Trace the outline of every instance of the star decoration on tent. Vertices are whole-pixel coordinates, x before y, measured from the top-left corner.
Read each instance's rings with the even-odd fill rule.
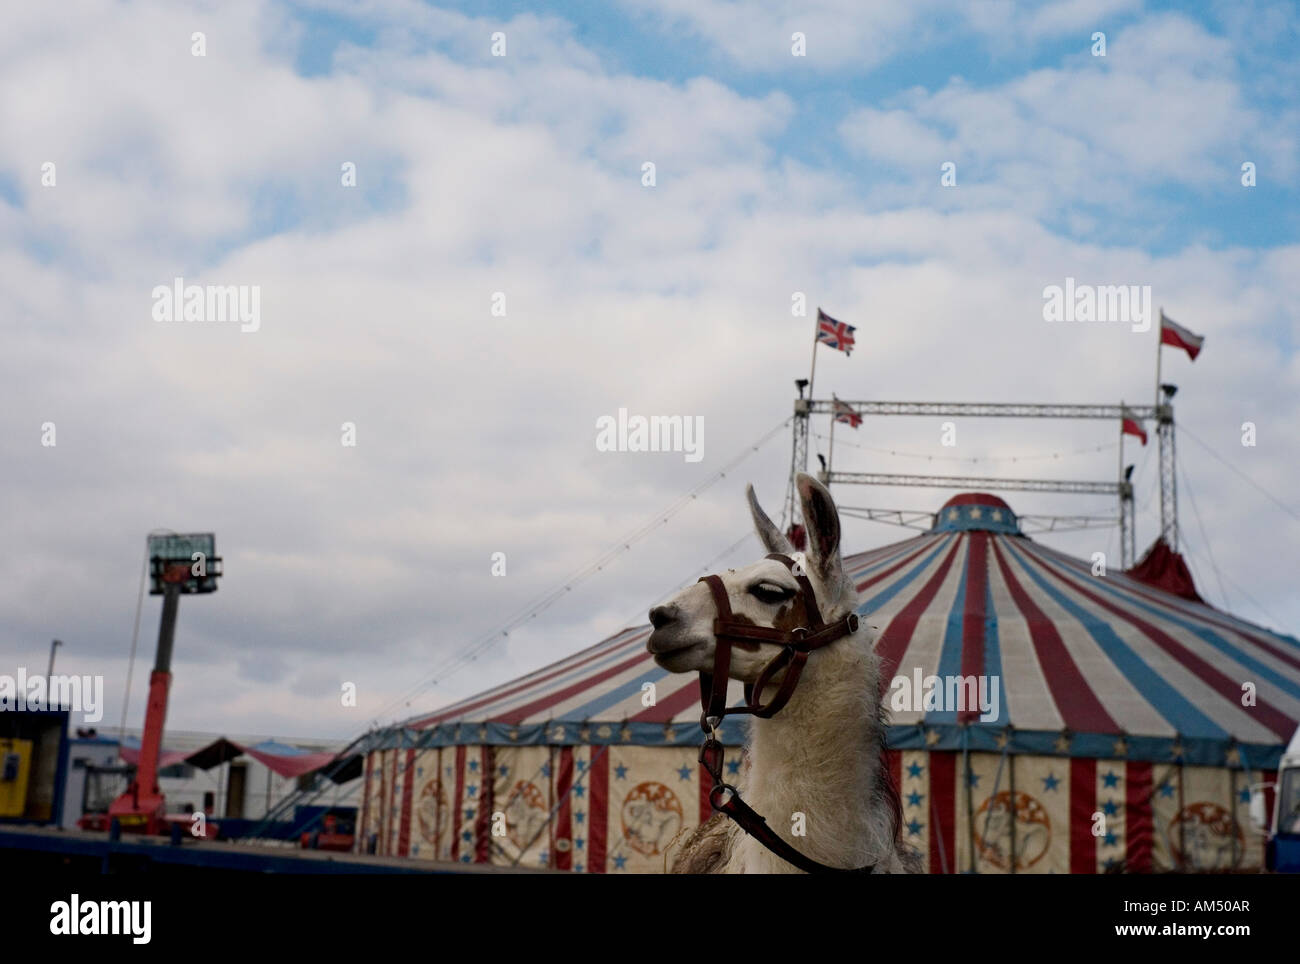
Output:
[[[1002,514],[1000,509],[992,509],[991,516],[992,520],[996,522],[1000,522],[1002,518]]]
[[[678,775],[682,781],[689,780],[691,776],[691,769],[688,765],[684,765],[678,769]]]
[[[1070,737],[1067,731],[1062,731],[1055,743],[1055,750],[1059,753],[1068,753],[1070,748]]]
[[[1108,771],[1102,776],[1104,787],[1109,788],[1113,788],[1117,786],[1121,778],[1112,769]]]
[[[1248,804],[1250,802],[1251,796],[1249,788],[1243,788],[1240,792],[1239,796],[1240,802]]]
[[[1049,771],[1049,775],[1044,778],[1040,778],[1044,784],[1044,792],[1058,790],[1060,779],[1054,776],[1054,772]]]
[[[1167,780],[1158,787],[1161,797],[1174,797],[1175,789]]]
[[[907,796],[907,806],[912,807],[920,807],[923,795],[916,791],[912,791]]]
[[[909,777],[918,778],[923,774],[923,767],[918,763],[914,761],[907,768]]]
[[[1119,810],[1118,804],[1113,800],[1107,800],[1103,805],[1103,812],[1108,816],[1113,816],[1117,814]]]
[[[1176,741],[1171,748],[1171,758],[1175,760],[1180,760],[1184,754],[1184,748],[1180,741]]]
[[[971,787],[977,787],[980,776],[973,772],[968,773],[968,785]]]
[[[1225,758],[1227,765],[1236,767],[1241,765],[1241,755],[1239,750],[1236,746],[1232,746],[1226,751]]]
[[[1125,757],[1128,752],[1128,746],[1126,740],[1122,737],[1121,737],[1115,741],[1113,747],[1113,754],[1117,757]]]
[[[615,778],[619,780],[623,780],[627,778],[628,767],[620,763],[614,767],[615,774]]]
[[[927,746],[934,746],[940,741],[940,735],[938,731],[934,729],[931,729],[926,732],[925,738]]]
[[[977,520],[981,518],[982,512],[980,506],[971,506],[969,510],[969,517],[973,520]]]
[[[631,727],[625,724],[620,731],[620,738],[625,742],[630,743],[632,740],[632,732]]]
[[[954,507],[949,510],[949,519],[956,521],[959,517],[959,513],[958,509]]]
[[[1103,845],[1108,847],[1117,845],[1117,836],[1112,832],[1107,832],[1103,839]]]
[[[999,749],[1005,749],[1010,741],[1010,734],[1007,730],[997,733],[996,744]]]
[[[919,836],[924,825],[914,819],[907,824],[908,831],[910,836]]]

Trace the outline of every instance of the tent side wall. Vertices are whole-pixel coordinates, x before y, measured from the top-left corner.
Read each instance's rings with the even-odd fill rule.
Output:
[[[903,840],[921,852],[930,873],[1101,873],[1111,869],[1144,872],[1184,869],[1215,870],[1258,868],[1263,864],[1263,839],[1250,830],[1244,789],[1252,782],[1272,776],[1238,769],[1078,757],[890,750],[886,758],[902,797]],[[708,817],[708,777],[699,768],[694,747],[556,745],[524,746],[458,745],[441,747],[380,749],[369,754],[359,842],[380,854],[429,860],[521,866],[585,872],[665,872],[674,841]]]

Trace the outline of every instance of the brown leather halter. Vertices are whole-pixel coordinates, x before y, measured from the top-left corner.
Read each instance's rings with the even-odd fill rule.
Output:
[[[873,873],[875,864],[853,869],[833,867],[806,857],[774,832],[763,817],[743,802],[737,788],[723,778],[724,748],[714,737],[724,716],[746,714],[770,719],[786,705],[796,687],[810,652],[857,631],[860,620],[852,611],[829,625],[821,617],[812,585],[794,559],[777,552],[765,557],[785,564],[799,584],[809,625],[786,632],[735,620],[721,576],[714,574],[699,579],[709,587],[718,613],[713,626],[716,641],[713,671],[700,673],[702,715],[701,726],[706,735],[698,759],[714,782],[709,797],[712,808],[737,822],[743,830],[786,861],[806,872]],[[782,651],[764,666],[755,682],[744,686],[745,706],[726,707],[732,644],[738,641],[783,645]],[[766,704],[760,703],[762,692],[782,668],[786,671],[774,697]]]

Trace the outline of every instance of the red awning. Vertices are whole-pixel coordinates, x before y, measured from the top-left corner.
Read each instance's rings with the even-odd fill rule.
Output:
[[[180,763],[186,763],[206,770],[244,754],[251,756],[282,777],[293,778],[312,772],[328,765],[336,758],[334,751],[306,751],[289,745],[268,741],[251,746],[237,743],[221,737],[196,750],[171,750],[164,748],[160,751],[159,769]],[[119,746],[119,755],[128,763],[138,766],[140,754],[139,742]]]

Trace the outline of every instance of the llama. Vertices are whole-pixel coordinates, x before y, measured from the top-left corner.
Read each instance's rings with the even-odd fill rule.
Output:
[[[738,785],[744,799],[780,836],[806,856],[832,867],[854,868],[875,863],[877,873],[920,872],[920,858],[901,844],[897,795],[881,765],[887,714],[882,703],[873,630],[863,625],[855,632],[812,652],[789,702],[771,718],[750,717],[746,770]],[[840,550],[840,521],[831,495],[818,481],[801,472],[795,481],[808,534],[807,554],[798,554],[761,508],[750,485],[746,491],[760,541],[768,551],[794,557],[807,574],[824,619],[829,623],[856,609],[858,594],[845,575]],[[716,607],[707,585],[698,582],[649,612],[653,630],[646,647],[660,666],[673,672],[712,672],[716,642],[713,631]],[[807,623],[799,584],[784,563],[766,558],[747,567],[721,575],[735,619],[788,632]],[[686,839],[671,868],[674,873],[792,873],[798,871],[722,814],[716,814]],[[781,649],[777,643],[735,642],[729,676],[751,684]],[[759,697],[765,701],[783,679],[779,672]],[[802,813],[804,836],[793,834]]]

